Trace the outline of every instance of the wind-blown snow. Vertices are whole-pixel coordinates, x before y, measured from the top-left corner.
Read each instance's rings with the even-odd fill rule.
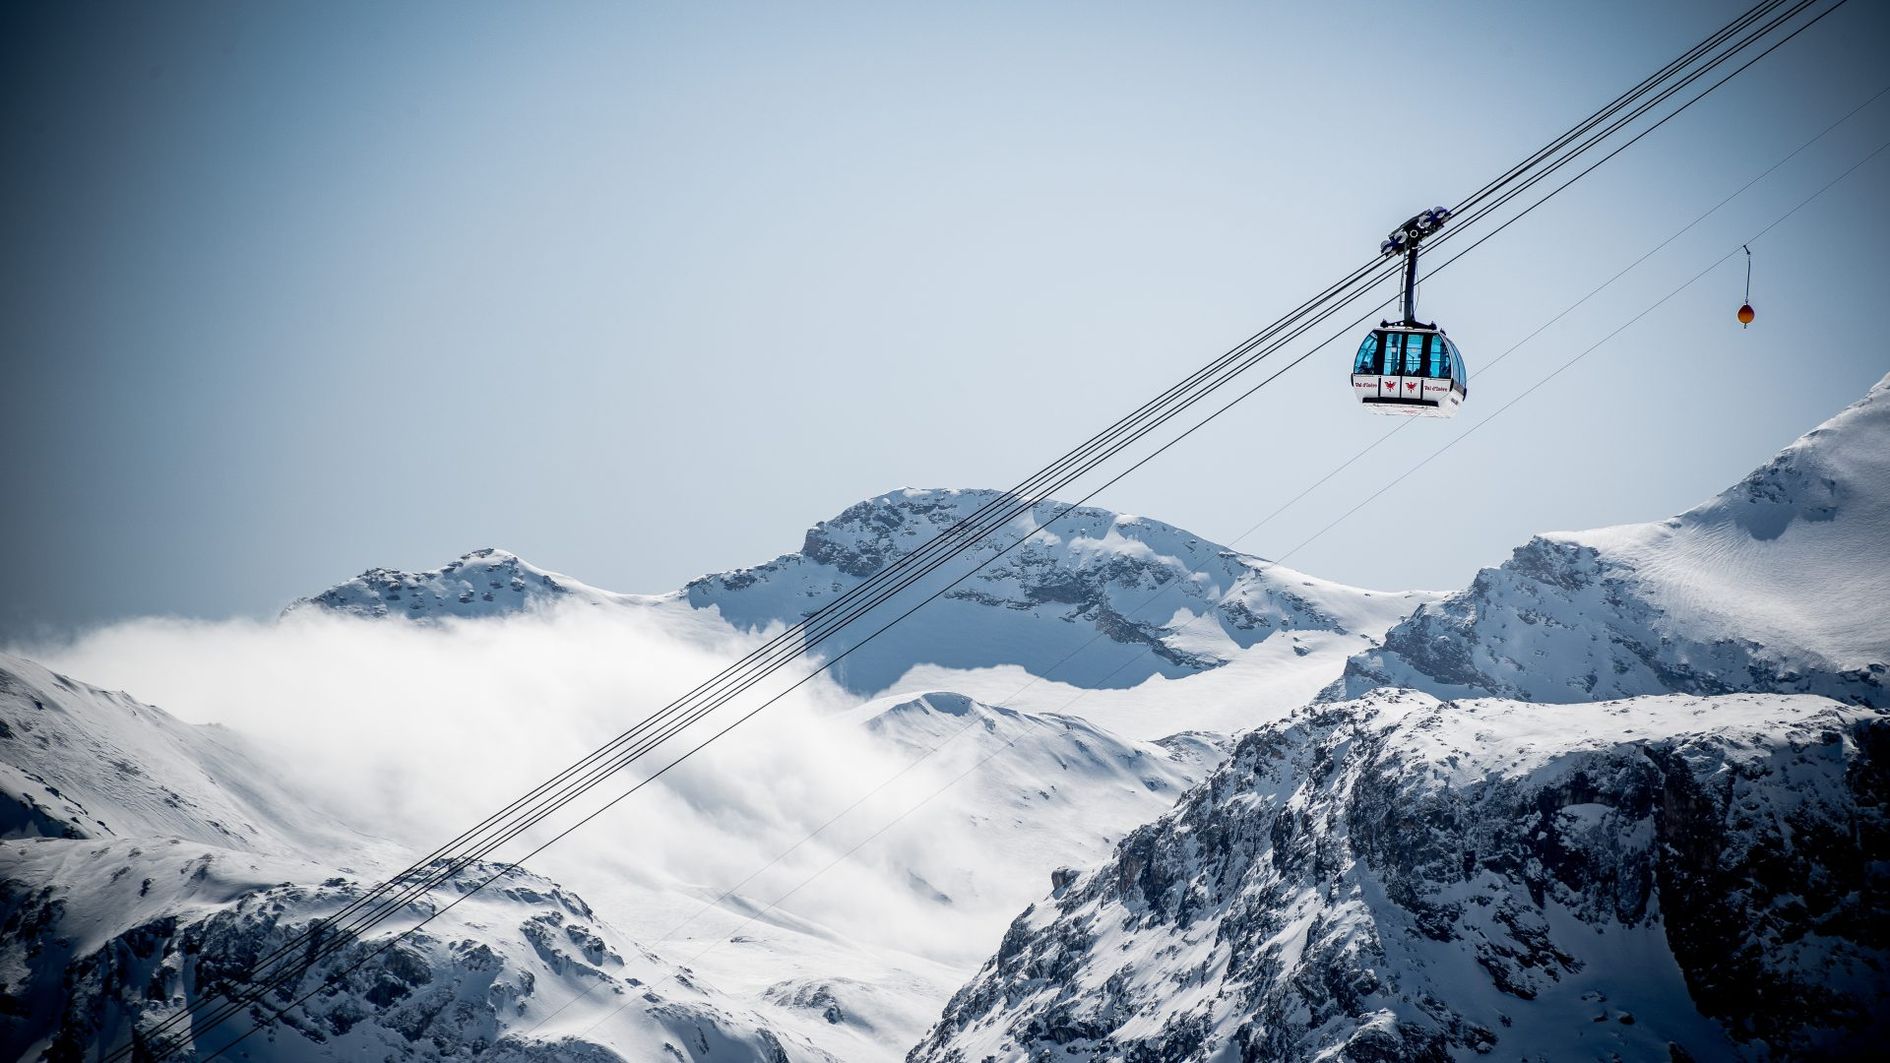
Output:
[[[1666,692],[1710,694],[1742,690],[1803,691],[1867,705],[1885,705],[1890,663],[1890,377],[1860,401],[1796,442],[1744,481],[1699,507],[1663,522],[1536,537],[1501,567],[1481,572],[1469,589],[1420,610],[1387,633],[1383,648],[1356,657],[1331,696],[1345,698],[1379,686],[1411,686],[1445,696],[1491,694],[1545,702],[1568,702]]]
[[[30,661],[0,653],[0,838],[175,838],[247,851],[280,854],[307,852],[311,844],[327,851],[363,845],[365,838],[338,825],[311,804],[306,793],[281,783],[281,765],[240,735],[224,727],[185,725],[157,707],[56,674]]]
[[[1058,866],[1099,860],[1125,832],[1166,808],[1225,755],[1219,736],[1181,735],[1157,742],[1129,740],[1074,717],[1017,712],[943,691],[867,702],[841,719],[886,749],[889,785],[868,794],[864,805],[724,897],[725,887],[588,891],[607,910],[639,911],[639,938],[673,955],[719,989],[772,1005],[780,1024],[842,1059],[896,1059],[935,1015],[937,1007],[982,957],[986,944]]]

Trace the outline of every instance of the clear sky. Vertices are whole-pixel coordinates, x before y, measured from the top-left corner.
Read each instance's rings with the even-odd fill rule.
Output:
[[[803,528],[863,497],[900,486],[1008,486],[1371,255],[1387,229],[1423,206],[1455,201],[1734,14],[1738,2],[1519,4],[1431,4],[10,4],[0,11],[0,358],[1,638],[34,637],[134,614],[263,615],[373,565],[426,568],[490,544],[612,590],[653,591],[798,547]],[[1372,503],[1290,557],[1295,568],[1372,587],[1458,587],[1535,531],[1660,518],[1720,490],[1890,371],[1882,321],[1890,240],[1888,151],[1753,244],[1755,327],[1737,329],[1743,265],[1731,260],[1414,476],[1403,471],[1753,235],[1890,137],[1886,95],[1484,376],[1477,369],[1889,82],[1890,10],[1854,2],[1424,288],[1421,312],[1449,327],[1472,367],[1472,400],[1457,421],[1416,424],[1238,545],[1268,557],[1286,553],[1364,498]],[[1096,501],[1228,541],[1391,426],[1354,408],[1345,381],[1348,339]]]

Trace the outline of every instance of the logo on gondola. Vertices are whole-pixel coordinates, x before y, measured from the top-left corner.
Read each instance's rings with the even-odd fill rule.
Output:
[[[1405,384],[1406,390],[1418,388],[1418,384],[1415,382],[1408,382]]]

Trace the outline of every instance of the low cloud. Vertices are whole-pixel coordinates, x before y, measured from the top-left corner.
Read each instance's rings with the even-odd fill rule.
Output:
[[[18,652],[91,684],[124,691],[190,722],[224,724],[249,738],[317,806],[417,854],[436,846],[681,695],[761,641],[680,613],[580,606],[507,618],[423,625],[303,611],[276,621],[136,620],[97,629],[62,644],[22,647]],[[605,917],[640,938],[726,936],[742,920],[728,910],[761,908],[794,890],[771,920],[806,920],[854,939],[962,963],[989,952],[988,936],[1015,912],[1023,880],[1000,868],[989,873],[1003,888],[942,904],[930,883],[957,881],[990,860],[958,793],[921,805],[965,766],[949,756],[911,766],[916,752],[879,742],[858,725],[857,699],[818,677],[545,852],[533,865],[584,894]],[[803,660],[580,800],[540,831],[500,851],[513,858],[807,673]],[[742,904],[698,915],[702,903],[737,885]]]

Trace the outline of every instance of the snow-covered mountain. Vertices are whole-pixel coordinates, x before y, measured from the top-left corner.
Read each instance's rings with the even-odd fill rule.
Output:
[[[641,887],[625,894],[592,891],[592,901],[609,910],[634,911],[652,947],[675,949],[699,979],[754,1006],[772,1022],[843,1060],[896,1060],[927,1026],[1018,907],[1036,894],[1053,868],[1099,860],[1131,829],[1159,814],[1224,758],[1226,746],[1220,736],[1185,734],[1158,741],[1128,739],[1074,716],[1017,712],[944,691],[874,700],[846,713],[846,719],[889,750],[892,765],[908,766],[809,844],[734,890]],[[924,930],[915,934],[904,917],[853,918],[852,909],[917,913]],[[841,854],[849,874],[809,879]]]
[[[659,869],[626,880],[575,866],[586,892],[629,933],[596,929],[621,956],[636,953],[632,940],[690,957],[689,1002],[670,992],[650,1006],[712,1031],[678,1040],[682,1026],[628,1033],[613,1019],[620,1048],[678,1043],[684,1059],[773,1058],[775,1043],[792,1058],[893,1059],[918,1036],[1012,913],[1056,866],[1097,861],[1130,829],[1160,813],[1226,755],[1225,730],[1283,711],[1338,675],[1344,660],[1433,594],[1362,592],[1268,566],[1161,523],[1082,508],[979,573],[845,665],[847,683],[864,692],[906,680],[909,692],[868,701],[841,717],[914,771],[834,829],[865,838],[844,857],[873,867],[867,907],[935,913],[926,936],[829,920],[827,891],[783,892],[804,867],[794,861],[730,893],[726,883],[666,882]],[[35,889],[9,898],[16,924],[92,944],[60,960],[98,968],[100,981],[73,997],[60,1026],[14,1029],[10,1044],[91,1043],[129,1035],[128,1014],[160,1019],[165,1009],[109,1000],[124,970],[108,958],[198,949],[214,922],[270,910],[276,920],[213,939],[247,950],[337,905],[400,855],[304,807],[271,767],[228,732],[180,724],[162,711],[18,664],[13,730],[45,741],[5,769],[23,833],[124,839],[107,873],[61,851],[0,842],[8,876]],[[539,613],[551,623],[569,603],[637,610],[680,629],[760,633],[791,623],[995,496],[992,492],[900,491],[861,504],[809,531],[802,550],[756,568],[703,578],[668,596],[617,595],[535,567],[504,551],[482,550],[428,573],[379,569],[291,606],[372,620],[436,622]],[[418,969],[461,1001],[546,983],[540,957],[504,928],[552,914],[547,910],[484,912],[462,937],[416,943]],[[137,905],[138,921],[119,921],[117,892],[73,890],[70,875],[103,873],[108,882],[159,880],[142,862],[175,854],[172,839],[186,840],[234,884],[162,910]],[[342,1056],[417,1030],[399,1000],[342,996],[346,1032],[313,1015],[295,1053]],[[466,1013],[472,1040],[433,1039],[440,1057],[475,1053],[482,1037],[507,1051],[532,1049],[547,995]],[[3,990],[49,1014],[44,956],[20,954]],[[470,946],[489,947],[500,960],[469,983],[455,965]],[[1127,734],[1060,710],[1096,693],[1098,713],[1134,725]],[[185,964],[167,1006],[205,991]],[[604,1043],[581,1030],[562,1049],[579,1055]],[[978,691],[910,689],[916,674]],[[571,1010],[599,1022],[590,1003]],[[1137,709],[1138,690],[1157,711]]]
[[[1890,769],[1890,716],[1882,705],[1890,623],[1890,378],[1859,401],[1705,506],[1658,524],[1538,537],[1461,593],[1425,605],[1348,663],[1343,678],[1290,720],[1250,732],[1225,768],[1086,874],[1059,874],[910,1057],[915,1061],[1057,1059],[1223,1060],[1524,1058],[1847,1058],[1867,1054],[1890,1030]]]
[[[368,618],[400,617],[421,622],[450,617],[484,617],[508,615],[570,601],[596,605],[624,604],[636,598],[597,589],[567,576],[541,569],[502,549],[486,548],[473,551],[439,568],[418,573],[378,567],[316,595],[293,602],[285,612],[317,608]]]
[[[840,662],[834,673],[856,702],[817,713],[893,775],[860,795],[773,775],[702,823],[764,823],[793,841],[746,878],[672,870],[605,846],[476,898],[261,1042],[257,1058],[463,1057],[892,1060],[923,1034],[912,1059],[1441,1059],[1473,1057],[1780,1058],[1843,1052],[1884,1035],[1890,733],[1882,707],[1890,582],[1890,381],[1727,493],[1664,523],[1537,538],[1458,595],[1365,592],[1300,575],[1147,519],[1082,508],[1041,532],[1049,503],[862,622],[867,631],[964,574],[940,599]],[[0,661],[1,880],[0,1047],[90,1049],[166,1015],[253,954],[404,861],[302,801],[245,742],[17,661]],[[545,635],[573,603],[631,611],[720,647],[791,625],[1000,495],[933,490],[889,492],[814,526],[798,551],[655,596],[612,594],[489,550],[425,574],[378,570],[292,607],[397,623],[520,615],[519,633]],[[657,785],[699,812],[721,799],[692,764]],[[515,624],[436,627],[504,642]],[[798,790],[835,803],[773,816]]]
[[[694,983],[688,973],[635,946],[576,896],[539,876],[516,870],[480,893],[467,895],[472,883],[500,869],[474,864],[437,893],[297,976],[280,995],[213,1030],[194,1032],[188,1022],[164,1031],[192,1033],[177,1059],[206,1057],[288,1002],[334,978],[333,987],[259,1030],[228,1058],[291,1059],[689,1060],[830,1061],[828,1056]],[[196,845],[173,839],[105,843],[45,839],[6,843],[4,882],[0,882],[0,973],[0,1053],[20,1058],[79,1059],[130,1041],[221,986],[240,985],[246,967],[357,897],[373,878],[298,860]],[[396,933],[437,910],[441,917],[371,962],[361,962]]]
[[[915,667],[960,670],[1013,666],[1081,688],[1130,688],[1153,676],[1180,677],[1219,667],[1277,632],[1355,635],[1369,640],[1434,596],[1423,592],[1376,593],[1321,580],[1244,555],[1164,523],[1090,507],[1077,507],[1040,532],[1031,530],[1064,510],[1062,503],[1045,502],[867,615],[818,652],[832,657],[930,594],[988,561],[993,562],[896,627],[846,654],[831,673],[847,689],[864,696],[890,690]],[[569,601],[701,613],[749,633],[792,625],[1004,494],[993,490],[904,490],[870,498],[807,530],[801,549],[755,567],[704,576],[667,595],[611,593],[538,568],[501,549],[479,550],[437,570],[415,573],[378,569],[291,605],[290,611],[319,608],[365,617],[442,618],[504,615]]]
[[[1422,693],[1389,691],[1313,710],[1243,737],[1232,759],[1170,813],[1124,840],[1110,862],[1055,881],[1052,896],[1026,910],[910,1058],[915,1061],[1039,1060],[1568,1059],[1858,1058],[1890,1032],[1884,1002],[1890,931],[1883,860],[1890,855],[1890,721],[1881,713],[1809,696],[1663,697],[1545,708],[1505,700],[1443,702]]]
[[[1677,517],[1654,523],[1536,537],[1499,568],[1482,571],[1469,589],[1420,610],[1387,633],[1382,649],[1355,657],[1330,696],[1343,699],[1383,685],[1424,689],[1445,697],[1489,695],[1562,703],[1668,692],[1710,694],[1744,690],[1817,693],[1855,704],[1890,706],[1890,425],[1890,377],[1859,401],[1801,439],[1731,489]]]
[[[910,836],[877,836],[879,807],[855,829],[875,832],[851,858],[903,869],[899,888],[964,928],[962,967],[923,959],[775,905],[782,887],[766,879],[722,898],[683,889],[610,895],[619,923],[540,875],[515,872],[398,947],[390,965],[368,964],[251,1048],[263,1058],[362,1058],[423,1044],[427,1058],[775,1060],[890,1059],[903,1051],[976,959],[977,947],[1057,864],[1099,860],[1128,829],[1160,813],[1224,756],[1218,736],[1182,735],[1156,743],[1122,738],[1075,717],[1023,713],[937,693],[868,703],[848,714],[866,734],[911,762],[934,755],[897,801],[927,842],[915,860]],[[30,1057],[120,1044],[208,992],[313,920],[338,909],[397,864],[395,849],[318,816],[252,751],[222,728],[184,725],[164,712],[11,658],[3,663],[7,800],[22,813],[0,848],[0,1051]],[[494,868],[481,864],[299,980],[308,990],[424,914],[443,909]],[[620,925],[654,935],[686,916],[697,931],[668,945],[692,957],[687,968],[642,947]],[[966,863],[956,856],[979,849],[988,858]]]
[[[66,1059],[118,1045],[239,975],[249,962],[342,906],[405,862],[399,848],[342,825],[286,782],[279,767],[226,728],[184,724],[159,708],[55,674],[29,661],[0,654],[0,1057]],[[528,872],[514,872],[393,950],[392,962],[365,965],[271,1033],[258,1036],[251,1055],[262,1058],[347,1059],[418,1054],[423,1058],[564,1059],[654,1058],[824,1061],[833,1058],[633,943],[571,892]],[[442,909],[498,867],[477,865],[299,979],[306,991],[426,914]],[[209,1052],[230,1034],[218,1033],[197,1046]]]
[[[52,672],[23,658],[0,654],[0,838],[47,837],[79,839],[170,838],[252,852],[283,854],[306,851],[312,844],[331,851],[363,844],[363,839],[308,804],[306,796],[282,786],[275,768],[240,735],[222,727],[186,725],[160,709]]]
[[[953,793],[954,813],[969,835],[981,838],[1007,866],[1078,860],[1089,854],[1103,854],[1126,832],[1169,806],[1224,759],[1229,743],[1222,735],[1186,732],[1151,741],[1128,739],[1073,715],[1027,712],[984,704],[957,693],[935,692],[868,704],[865,730],[908,756],[936,754],[931,771],[946,777],[975,772],[977,778]],[[931,870],[937,886],[976,895],[992,877],[985,868],[957,867]]]
[[[1177,677],[1214,669],[1276,632],[1380,632],[1429,596],[1369,592],[1314,578],[1233,551],[1165,523],[1091,507],[1076,507],[1040,532],[1031,530],[1064,510],[1063,503],[1044,502],[917,585],[893,608],[881,608],[862,622],[869,631],[913,602],[990,561],[922,611],[842,659],[833,671],[839,682],[858,693],[890,689],[916,664],[957,670],[1012,665],[1083,688],[1129,688],[1153,676]],[[691,607],[714,610],[743,631],[798,620],[1003,495],[989,490],[908,490],[870,498],[809,529],[801,549],[760,566],[699,578],[680,592]]]

